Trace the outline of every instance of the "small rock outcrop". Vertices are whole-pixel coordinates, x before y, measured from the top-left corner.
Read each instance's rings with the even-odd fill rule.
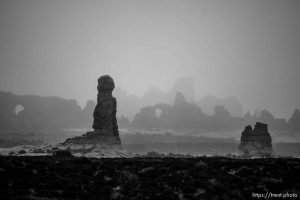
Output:
[[[241,155],[246,156],[252,156],[267,157],[271,156],[273,151],[272,144],[272,139],[269,132],[268,131],[268,126],[269,125],[258,122],[255,125],[254,130],[250,125],[245,127],[244,131],[242,132],[241,141],[239,148]]]

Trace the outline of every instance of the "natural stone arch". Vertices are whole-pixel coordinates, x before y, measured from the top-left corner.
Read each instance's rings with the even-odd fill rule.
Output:
[[[19,104],[17,104],[14,109],[15,116],[16,115],[17,115],[25,109],[23,105]]]
[[[162,114],[167,115],[169,114],[172,109],[172,106],[168,105],[169,104],[160,103],[155,105],[154,104],[153,109],[155,110],[155,114],[156,114],[158,109],[159,110],[161,111],[159,115],[159,118]]]
[[[161,118],[160,117],[163,111],[159,108],[155,108],[155,110],[154,111],[157,118]]]

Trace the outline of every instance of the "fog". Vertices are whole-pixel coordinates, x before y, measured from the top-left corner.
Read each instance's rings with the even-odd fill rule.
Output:
[[[97,78],[101,75],[110,74],[118,85],[129,93],[141,96],[151,85],[167,92],[178,77],[194,76],[197,99],[210,94],[220,97],[236,96],[243,105],[244,110],[267,109],[277,117],[289,118],[295,108],[300,108],[300,20],[300,2],[295,0],[266,0],[242,1],[238,0],[216,1],[177,1],[173,0],[151,1],[92,1],[56,0],[48,1],[26,0],[1,0],[0,5],[0,90],[13,92],[17,94],[34,94],[44,96],[58,96],[70,99],[76,99],[82,107],[88,99],[96,99]]]

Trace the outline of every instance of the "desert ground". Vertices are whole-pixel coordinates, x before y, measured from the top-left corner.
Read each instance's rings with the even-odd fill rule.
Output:
[[[99,159],[74,157],[70,155],[57,155],[53,156],[28,157],[24,156],[0,156],[0,177],[1,199],[156,199],[237,199],[254,199],[262,195],[274,195],[279,195],[293,199],[299,198],[300,192],[300,159],[292,158],[246,159],[235,159],[223,157],[173,158],[153,158],[149,157],[123,158],[107,158]]]

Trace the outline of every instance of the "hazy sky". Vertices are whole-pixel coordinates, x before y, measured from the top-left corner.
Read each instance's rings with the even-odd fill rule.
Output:
[[[296,107],[300,108],[300,0],[279,0],[222,0],[218,1],[184,0],[180,1],[170,0],[105,1],[45,0],[0,0],[0,90],[9,91],[19,94],[35,94],[45,96],[52,95],[77,99],[82,106],[87,99],[96,99],[96,81],[100,75],[109,74],[114,78],[115,82],[130,93],[141,95],[151,86],[156,86],[165,91],[169,89],[177,77],[192,75],[195,79],[195,87],[198,98],[211,94],[219,97],[236,96],[243,105],[244,109],[267,108],[277,117],[289,117]]]

